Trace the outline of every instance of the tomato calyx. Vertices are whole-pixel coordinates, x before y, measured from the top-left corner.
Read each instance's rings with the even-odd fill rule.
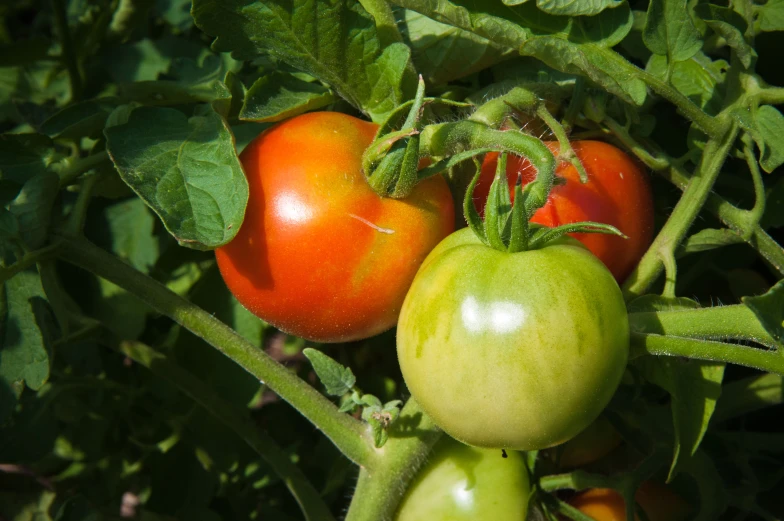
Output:
[[[495,176],[489,192],[483,220],[476,208],[472,197],[482,172],[478,170],[467,190],[463,203],[464,214],[469,226],[484,244],[497,250],[512,253],[537,249],[569,233],[604,233],[627,237],[615,227],[607,224],[586,221],[567,224],[552,228],[535,226],[530,226],[529,220],[537,210],[544,205],[554,182],[552,173],[545,184],[540,180],[541,170],[537,171],[537,178],[522,189],[522,175],[518,174],[514,190],[514,204],[507,189],[506,176],[507,152],[499,155]],[[545,188],[544,198],[540,193],[534,192],[537,188],[541,191],[541,187]]]
[[[402,199],[409,195],[418,181],[444,170],[440,168],[436,171],[430,170],[423,175],[419,173],[420,155],[420,140],[419,135],[423,126],[422,119],[424,108],[427,104],[437,102],[459,107],[469,106],[469,104],[434,98],[426,98],[424,80],[420,75],[418,87],[414,100],[405,103],[396,108],[380,127],[374,141],[363,154],[362,167],[371,188],[381,196]],[[394,122],[399,120],[406,107],[409,111],[400,129],[394,130]]]

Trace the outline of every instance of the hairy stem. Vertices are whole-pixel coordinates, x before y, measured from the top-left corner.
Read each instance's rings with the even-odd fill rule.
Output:
[[[632,352],[637,355],[644,354],[666,356],[677,356],[740,365],[778,374],[784,374],[784,359],[779,352],[762,349],[706,340],[632,332],[631,337],[631,344]]]
[[[334,518],[319,494],[302,472],[277,445],[272,438],[254,424],[245,412],[211,392],[209,388],[187,371],[170,361],[167,357],[148,346],[139,342],[123,342],[116,346],[118,351],[145,367],[158,376],[170,382],[191,398],[208,412],[238,435],[252,449],[269,464],[273,470],[283,481],[298,503],[307,521],[334,521]]]
[[[112,255],[84,239],[64,237],[63,244],[59,254],[62,259],[97,275],[126,290],[212,345],[266,385],[289,403],[318,428],[350,459],[359,465],[365,465],[371,457],[372,442],[366,425],[346,414],[340,413],[335,405],[315,389],[210,314],[170,290],[160,283],[141,273]]]
[[[729,339],[748,341],[752,341],[771,348],[776,347],[776,342],[764,328],[752,311],[743,304],[717,307],[668,311],[644,312],[629,313],[630,330],[637,333],[708,339],[712,340]]]
[[[112,164],[107,152],[103,151],[96,154],[74,160],[67,166],[57,172],[60,178],[60,186],[61,188],[72,184],[82,174],[99,166]]]
[[[441,435],[439,429],[412,398],[401,411],[401,415],[391,428],[388,441],[381,449],[377,449],[376,459],[367,467],[361,469],[356,489],[345,521],[387,521],[391,520],[410,482],[415,476],[418,469],[425,461],[432,447]]]
[[[663,259],[668,255],[672,255],[676,248],[684,238],[694,220],[707,199],[715,181],[734,142],[738,132],[737,126],[732,124],[719,140],[710,139],[707,143],[699,166],[669,218],[635,269],[625,282],[623,288],[627,300],[645,293],[658,277],[663,269]]]

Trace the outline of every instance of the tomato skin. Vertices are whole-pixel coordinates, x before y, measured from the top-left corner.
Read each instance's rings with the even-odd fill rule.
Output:
[[[535,213],[531,221],[551,227],[574,222],[589,221],[609,224],[614,226],[630,238],[601,234],[578,233],[571,235],[579,240],[608,267],[619,283],[626,278],[650,245],[653,234],[653,200],[647,177],[637,164],[626,153],[614,146],[604,142],[585,140],[570,143],[588,174],[588,182],[583,184],[575,167],[568,162],[560,161],[555,174],[566,182],[554,185],[546,204]],[[489,153],[484,159],[480,178],[473,196],[478,210],[483,212],[490,186],[495,176],[498,153]],[[515,156],[509,156],[507,164],[507,179],[513,197],[513,187],[520,171],[524,185],[534,179],[536,172],[528,160]],[[547,147],[557,156],[559,149],[558,142],[546,142]]]
[[[627,362],[629,341],[628,319],[620,289],[609,271],[576,240],[566,237],[537,250],[509,254],[484,246],[469,228],[452,233],[427,257],[413,283],[402,308],[397,330],[398,358],[405,381],[414,398],[431,418],[449,435],[471,446],[525,450],[548,448],[571,439],[595,420],[618,387]]]
[[[222,278],[239,302],[262,319],[288,333],[321,342],[349,341],[370,337],[394,326],[409,284],[427,253],[454,229],[454,210],[451,195],[444,179],[437,175],[420,183],[405,201],[379,197],[368,185],[361,170],[361,156],[374,137],[378,126],[341,113],[317,112],[298,116],[268,129],[247,146],[240,157],[249,183],[250,195],[243,226],[233,241],[215,251]]]
[[[663,485],[649,481],[643,482],[635,495],[635,500],[644,511],[649,521],[683,521],[689,518],[691,511],[690,505],[682,498]],[[590,489],[575,496],[569,503],[580,511],[598,521],[627,521],[625,509],[625,501],[619,493],[611,489]],[[635,514],[635,521],[639,521],[639,517]]]
[[[521,453],[509,451],[504,459],[500,450],[473,448],[443,436],[434,449],[428,462],[409,487],[399,507],[394,521],[526,521],[530,491],[529,477]]]

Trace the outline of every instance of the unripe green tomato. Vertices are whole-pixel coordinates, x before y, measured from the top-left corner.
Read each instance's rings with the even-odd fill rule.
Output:
[[[399,507],[395,521],[526,521],[530,491],[529,477],[521,453],[509,451],[505,459],[500,450],[469,447],[445,436],[436,446],[428,462],[411,484]]]
[[[500,252],[485,245],[467,228],[450,235],[432,251],[419,270],[403,304],[397,331],[398,358],[407,387],[426,413],[450,436],[472,446],[526,450],[547,448],[569,440],[593,422],[607,404],[619,384],[627,362],[629,343],[628,317],[620,289],[609,270],[577,241],[566,236],[537,250],[514,253]]]

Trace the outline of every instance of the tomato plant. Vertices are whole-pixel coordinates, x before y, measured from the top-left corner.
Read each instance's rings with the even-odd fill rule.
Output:
[[[397,332],[398,357],[406,384],[423,409],[451,436],[469,445],[527,450],[550,447],[571,439],[595,420],[619,384],[628,356],[628,323],[621,293],[610,272],[577,241],[565,238],[541,248],[512,254],[495,250],[483,244],[470,227],[453,233],[431,252],[413,282],[402,309]]]
[[[524,521],[527,517],[529,497],[531,492],[528,474],[522,455],[510,450],[505,456],[498,450],[469,447],[444,436],[431,454],[425,467],[421,469],[407,491],[396,514],[395,521],[468,521],[480,519],[499,521]]]
[[[560,161],[556,174],[559,179],[551,191],[549,201],[533,215],[532,222],[553,226],[583,221],[591,221],[611,224],[623,232],[628,238],[610,235],[578,233],[572,235],[578,239],[607,266],[620,283],[630,273],[649,246],[653,235],[653,203],[649,183],[646,174],[635,161],[624,152],[611,144],[598,141],[584,140],[571,143],[577,157],[582,163],[587,174],[587,182],[582,183],[577,170],[570,162]],[[497,153],[489,153],[482,163],[482,175],[475,191],[475,202],[479,210],[483,211],[490,184],[495,176]],[[533,179],[535,168],[524,158],[511,156],[507,164],[507,178],[511,190],[520,174],[524,185]],[[545,142],[555,154],[559,149],[558,142]]]
[[[682,498],[665,486],[651,481],[646,481],[639,488],[635,494],[635,501],[645,514],[648,521],[684,521],[689,518],[693,508]],[[611,489],[591,489],[579,494],[570,500],[570,504],[583,513],[598,521],[626,521],[626,506],[623,497],[617,492]],[[639,517],[635,515],[635,521],[639,521]]]
[[[0,2],[0,519],[9,521],[126,519],[380,521],[414,510],[437,519],[431,508],[468,496],[494,517],[525,515],[538,520],[582,517],[568,501],[585,502],[665,475],[692,509],[693,520],[783,519],[784,405],[784,180],[784,96],[782,0],[465,1],[461,0],[16,0]],[[440,426],[470,444],[548,449],[523,453],[457,446],[449,458]],[[649,518],[677,518],[681,514],[654,510],[672,501],[646,502],[644,485],[637,497]],[[440,479],[464,479],[454,460],[477,475],[456,497]],[[454,205],[476,179],[472,197]],[[463,220],[474,230],[450,234]]]
[[[248,145],[240,157],[248,179],[250,195],[243,226],[233,241],[215,251],[222,276],[235,297],[253,313],[284,331],[305,338],[325,342],[349,341],[370,337],[394,326],[403,300],[418,267],[429,251],[453,229],[454,216],[451,195],[442,177],[433,177],[421,183],[405,201],[380,197],[366,184],[361,169],[361,156],[375,135],[378,126],[340,113],[321,112],[297,116],[266,131]]]

